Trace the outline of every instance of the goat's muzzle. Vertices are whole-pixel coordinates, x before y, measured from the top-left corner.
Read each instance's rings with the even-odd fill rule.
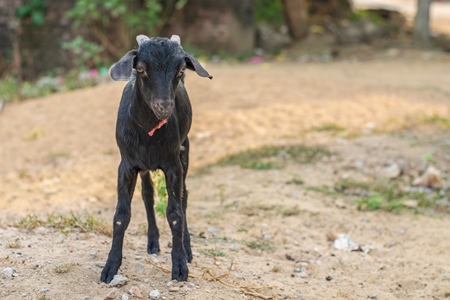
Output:
[[[159,120],[163,120],[168,119],[171,115],[173,111],[174,107],[174,101],[172,100],[164,100],[158,99],[153,102],[151,106],[152,106],[152,109],[156,116]]]

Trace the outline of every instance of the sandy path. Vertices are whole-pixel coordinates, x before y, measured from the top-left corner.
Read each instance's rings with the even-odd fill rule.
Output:
[[[448,133],[430,140],[408,136],[373,135],[369,132],[391,130],[422,121],[425,116],[439,115],[450,119],[450,59],[433,53],[405,54],[403,59],[365,62],[336,62],[328,64],[277,64],[222,66],[206,66],[215,78],[211,81],[188,74],[187,83],[195,114],[191,135],[193,171],[229,153],[261,145],[291,143],[322,144],[339,154],[333,159],[309,165],[290,164],[286,169],[264,172],[241,170],[237,167],[214,167],[205,173],[193,174],[188,179],[191,201],[188,215],[197,262],[220,274],[233,267],[226,279],[236,285],[277,285],[275,289],[265,289],[260,292],[282,299],[431,299],[445,299],[450,292],[450,268],[448,257],[450,220],[446,214],[435,217],[363,212],[356,211],[352,197],[343,197],[347,209],[339,209],[334,204],[335,198],[285,182],[297,177],[303,179],[306,186],[332,185],[340,177],[350,175],[362,177],[369,176],[353,170],[361,161],[371,169],[379,169],[393,160],[404,160],[419,164],[424,154],[433,154],[447,181],[450,168],[448,153]],[[114,139],[115,116],[123,83],[110,83],[96,87],[6,106],[0,117],[0,220],[2,224],[10,223],[27,213],[74,212],[90,213],[110,221],[114,210],[116,169],[119,158]],[[100,270],[95,263],[104,262],[111,238],[97,234],[70,233],[66,235],[50,228],[40,228],[36,233],[5,227],[0,229],[0,267],[13,266],[20,276],[14,279],[0,278],[0,296],[4,299],[38,299],[40,290],[47,287],[49,299],[102,299],[112,289],[98,282]],[[237,299],[242,297],[237,289],[195,278],[175,292],[169,291],[167,274],[145,263],[142,257],[145,252],[145,239],[139,230],[145,219],[140,196],[136,194],[133,206],[134,215],[126,240],[126,259],[120,272],[131,280],[128,285],[119,289],[120,295],[136,284],[146,295],[157,287],[166,299]],[[370,254],[337,251],[327,243],[326,235],[329,230],[350,235],[356,242],[373,244]],[[320,134],[313,128],[330,123],[345,127],[344,134],[364,135],[355,140]],[[163,220],[159,219],[163,252],[158,258],[165,266],[170,266],[167,244],[171,236]],[[273,254],[250,249],[246,243],[265,236],[277,247]],[[225,257],[214,260],[205,254],[205,249],[218,249],[226,253]],[[284,216],[278,211],[297,206],[301,208],[300,215]],[[72,269],[66,274],[55,273],[55,267],[70,262]],[[23,137],[33,131],[43,135],[31,140]],[[306,274],[292,276],[294,268],[303,268]],[[201,270],[191,266],[192,274],[200,274]],[[14,242],[21,244],[19,250],[9,246]]]

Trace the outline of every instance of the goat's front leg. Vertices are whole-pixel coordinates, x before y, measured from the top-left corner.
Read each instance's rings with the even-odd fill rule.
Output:
[[[182,206],[181,199],[183,184],[183,174],[180,160],[178,158],[175,164],[166,169],[163,169],[166,179],[168,198],[168,203],[166,213],[167,218],[172,234],[172,250],[171,254],[172,260],[172,279],[183,281],[187,281],[188,275],[187,259],[184,247],[183,238],[186,221]]]
[[[155,218],[154,201],[154,190],[152,181],[150,175],[149,171],[141,171],[140,174],[142,181],[142,197],[145,205],[148,225],[148,237],[147,252],[151,254],[160,253],[159,238],[159,232],[157,227]]]
[[[119,166],[118,175],[118,201],[113,222],[113,236],[111,249],[109,253],[107,261],[101,275],[101,281],[109,283],[117,273],[122,261],[122,252],[124,236],[126,230],[129,224],[131,216],[131,203],[132,197],[135,187],[137,175],[137,170],[125,166],[124,162],[122,161]]]
[[[180,159],[182,164],[183,170],[183,180],[182,201],[182,205],[183,211],[185,218],[185,223],[183,239],[186,256],[189,263],[191,263],[193,257],[191,247],[190,236],[187,225],[187,212],[186,214],[187,207],[187,203],[188,193],[185,182],[189,165],[189,140],[187,137],[183,144],[184,149],[180,150]]]

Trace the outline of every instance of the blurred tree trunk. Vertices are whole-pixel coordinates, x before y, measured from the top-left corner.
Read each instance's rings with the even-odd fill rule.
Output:
[[[300,40],[305,38],[308,34],[309,27],[308,20],[308,6],[306,0],[283,0],[283,6],[284,14],[289,30],[291,37],[295,40]]]
[[[417,0],[417,11],[414,24],[414,40],[417,45],[423,47],[430,47],[430,32],[429,28],[430,14],[430,5],[432,0]]]

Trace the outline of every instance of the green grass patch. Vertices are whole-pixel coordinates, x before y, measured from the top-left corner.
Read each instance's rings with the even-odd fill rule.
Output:
[[[238,232],[242,232],[247,233],[248,231],[248,229],[244,227],[239,227],[237,231]]]
[[[7,76],[0,79],[0,91],[1,99],[5,102],[11,102],[16,101],[21,98],[24,99],[44,97],[48,96],[54,93],[63,92],[67,91],[95,85],[98,83],[100,78],[91,78],[88,76],[84,79],[80,79],[81,70],[70,70],[64,77],[54,76],[44,76],[35,81],[22,81],[21,85],[18,87],[17,78],[13,76]]]
[[[425,124],[429,124],[431,125],[438,126],[446,128],[450,128],[450,118],[443,117],[437,114],[432,114],[434,115],[424,117],[422,120]]]
[[[19,241],[16,241],[12,242],[8,242],[6,246],[7,246],[7,248],[13,249],[17,249],[22,248],[22,247]]]
[[[295,216],[300,214],[301,213],[301,209],[296,204],[295,206],[288,208],[280,207],[279,211],[277,212],[283,216]]]
[[[58,152],[54,153],[50,153],[47,157],[48,161],[50,162],[54,162],[58,160],[58,159],[62,159],[70,157],[70,154],[66,152]]]
[[[226,253],[216,248],[212,249],[201,249],[200,252],[205,255],[207,256],[216,257],[226,257]]]
[[[376,195],[368,197],[362,198],[357,201],[357,206],[358,210],[372,211],[376,210],[381,209],[381,208],[385,201],[383,197],[379,195]]]
[[[64,274],[69,272],[74,266],[79,265],[75,263],[64,263],[66,264],[61,264],[54,267],[53,269],[55,273],[60,274]]]
[[[155,207],[156,212],[160,217],[165,218],[166,211],[168,200],[166,185],[165,177],[163,172],[161,170],[157,170],[157,171],[151,173],[152,183],[153,181],[154,190],[156,193],[157,199]]]
[[[321,193],[327,195],[334,196],[338,194],[337,192],[330,187],[326,185],[321,185],[319,186],[305,186],[305,190],[315,192]]]
[[[258,239],[253,240],[255,241],[246,242],[245,245],[252,249],[259,250],[269,253],[271,253],[275,252],[276,249],[272,242],[270,240],[266,240],[262,238]]]
[[[420,209],[434,209],[437,205],[437,201],[443,197],[438,191],[432,191],[428,192],[416,190],[408,190],[403,187],[408,185],[398,180],[394,181],[383,179],[377,179],[368,182],[364,182],[346,179],[339,181],[335,184],[335,190],[342,193],[358,196],[365,195],[355,201],[359,210],[372,211],[380,209],[393,212],[398,212],[404,210],[416,212]]]
[[[36,128],[32,130],[23,135],[23,139],[27,141],[32,141],[37,139],[43,136],[45,132],[44,129],[40,128]]]
[[[362,20],[369,20],[374,23],[379,24],[383,24],[387,22],[379,15],[375,13],[368,10],[362,9],[358,9],[353,12],[349,19],[350,21],[355,22]]]
[[[346,130],[346,128],[334,123],[327,123],[320,126],[319,126],[312,128],[316,131],[323,132],[341,132]]]
[[[90,215],[81,216],[72,212],[68,215],[58,214],[49,214],[46,218],[42,218],[35,214],[30,214],[19,220],[16,226],[23,229],[32,230],[38,227],[51,227],[57,229],[65,234],[77,230],[81,232],[95,232],[109,236],[112,236],[112,226],[107,224],[101,219],[96,219]]]
[[[286,161],[290,160],[299,163],[304,163],[304,164],[313,162],[325,156],[329,156],[331,152],[321,147],[309,147],[301,145],[296,145],[294,146],[264,146],[260,148],[248,150],[232,155],[227,156],[219,160],[218,164],[223,166],[228,165],[237,165],[243,168],[261,170],[281,169],[286,166]]]
[[[205,213],[203,216],[206,218],[216,219],[220,217],[220,213],[216,211],[212,211]]]
[[[290,180],[286,182],[286,184],[301,185],[305,184],[304,183],[304,181],[303,180],[296,177],[295,177]]]

